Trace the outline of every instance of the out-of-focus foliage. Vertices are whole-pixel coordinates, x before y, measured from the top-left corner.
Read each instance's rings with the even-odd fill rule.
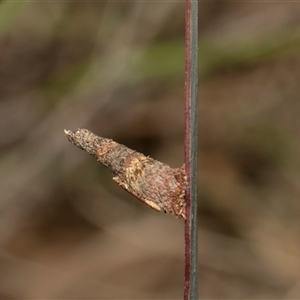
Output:
[[[0,6],[0,243],[0,298],[54,299],[58,298],[129,299],[182,299],[184,265],[183,222],[173,217],[150,210],[113,183],[109,171],[69,143],[63,135],[63,129],[87,128],[101,136],[108,137],[176,167],[183,162],[184,100],[184,2],[156,1],[116,2],[22,2],[1,1]],[[202,299],[300,299],[299,279],[300,259],[299,221],[300,207],[299,174],[300,170],[299,137],[300,87],[299,83],[300,57],[300,7],[299,3],[217,2],[199,2],[199,64],[200,70],[199,103],[199,292]]]
[[[16,2],[4,1],[0,1],[0,36],[5,35],[9,29],[10,25],[12,25],[15,20],[19,17],[26,5],[26,2]]]

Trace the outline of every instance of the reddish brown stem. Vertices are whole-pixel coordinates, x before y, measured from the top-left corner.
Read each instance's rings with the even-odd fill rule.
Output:
[[[189,157],[190,137],[189,131],[190,123],[190,81],[190,66],[191,62],[190,45],[190,24],[191,8],[191,4],[190,0],[186,0],[185,23],[185,167],[187,178],[187,186],[185,198],[186,202],[186,209],[185,232],[185,273],[184,296],[184,300],[189,300],[190,288],[190,237],[190,208],[191,204],[190,189],[190,155]]]
[[[198,283],[197,276],[197,131],[198,123],[197,125],[198,79],[198,62],[197,58],[198,54],[198,29],[197,18],[198,12],[197,1],[193,0],[186,0],[185,27],[185,163],[187,179],[187,186],[185,198],[186,202],[185,238],[185,277],[184,300],[192,300],[197,299],[197,287]]]

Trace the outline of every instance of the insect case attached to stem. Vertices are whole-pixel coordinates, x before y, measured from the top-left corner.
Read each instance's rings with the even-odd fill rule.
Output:
[[[117,183],[124,189],[138,199],[157,211],[163,211],[174,215],[181,218],[185,219],[185,201],[186,179],[184,167],[174,169],[163,163],[146,156],[112,140],[100,137],[85,129],[79,129],[75,132],[65,129],[65,135],[70,142],[89,153],[108,168],[109,168],[114,175],[113,180]]]

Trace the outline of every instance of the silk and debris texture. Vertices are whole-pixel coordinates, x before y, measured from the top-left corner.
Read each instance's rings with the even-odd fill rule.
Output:
[[[158,211],[163,211],[174,215],[181,218],[185,219],[185,201],[186,179],[184,167],[174,169],[163,163],[146,156],[112,140],[100,137],[85,129],[79,129],[75,132],[65,129],[65,135],[70,142],[89,153],[108,168],[109,168],[114,175],[113,180],[128,192],[152,208]]]

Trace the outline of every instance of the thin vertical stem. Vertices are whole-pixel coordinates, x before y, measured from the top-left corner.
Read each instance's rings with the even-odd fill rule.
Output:
[[[186,210],[185,233],[185,277],[184,300],[196,300],[198,297],[197,284],[198,286],[197,273],[197,187],[197,135],[198,123],[197,119],[198,109],[198,5],[197,0],[186,0],[185,17],[185,104],[185,163],[188,185],[186,195]]]

